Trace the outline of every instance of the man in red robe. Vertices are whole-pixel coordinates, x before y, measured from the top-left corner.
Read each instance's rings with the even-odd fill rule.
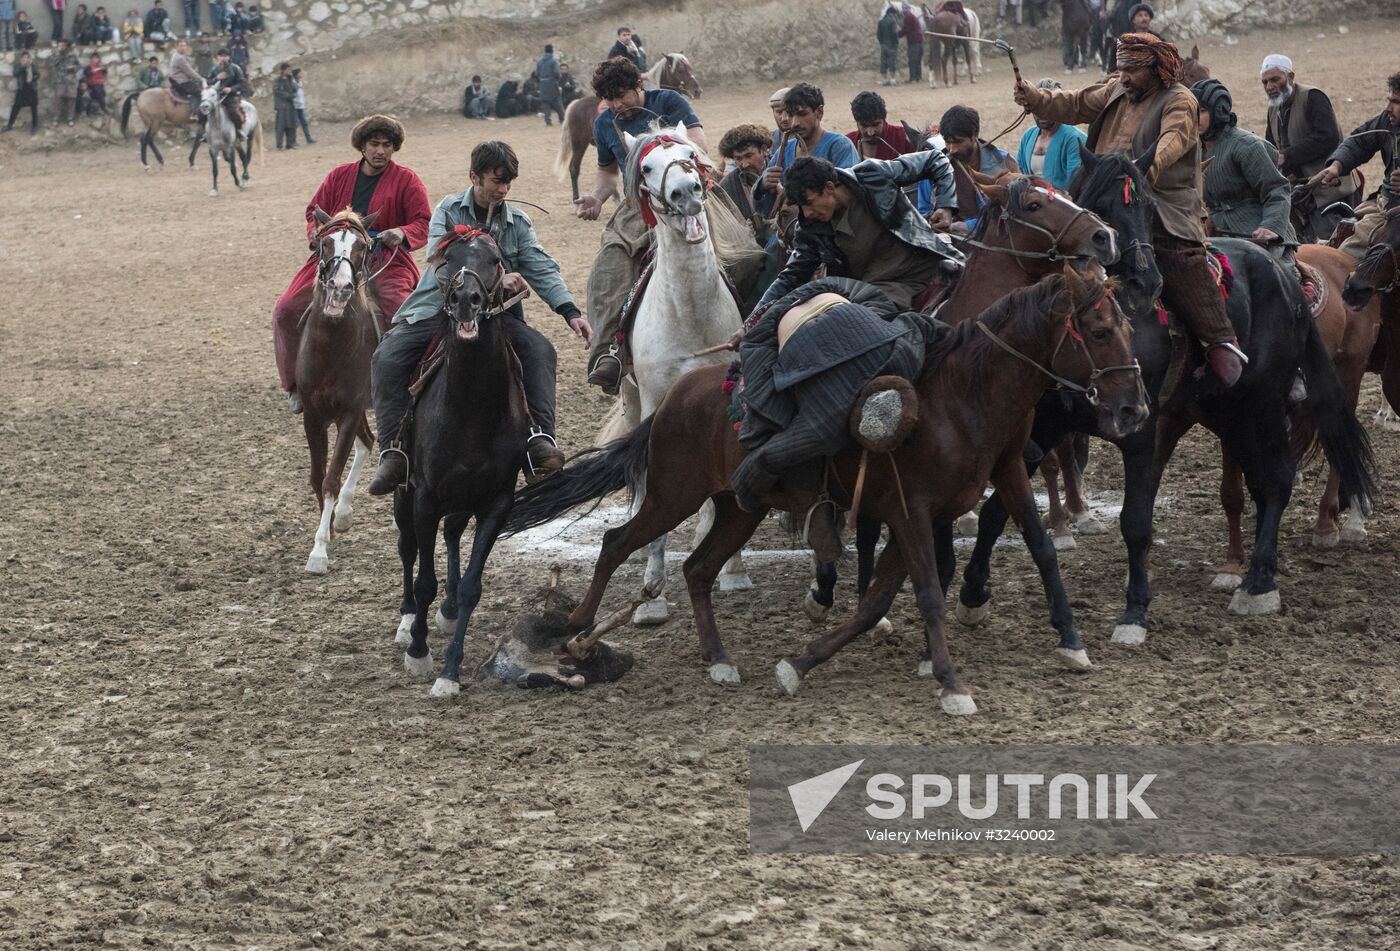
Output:
[[[378,214],[373,224],[383,249],[371,259],[381,326],[386,328],[399,307],[419,281],[419,271],[412,258],[412,252],[425,246],[432,212],[425,186],[414,172],[391,159],[404,142],[404,127],[391,116],[373,115],[360,120],[352,130],[351,145],[362,154],[360,160],[338,166],[327,175],[306,208],[308,241],[319,228],[313,213],[317,207],[332,215],[348,206],[362,216]],[[319,260],[314,250],[273,309],[273,336],[279,379],[294,413],[302,411],[294,380],[302,316],[312,301]]]

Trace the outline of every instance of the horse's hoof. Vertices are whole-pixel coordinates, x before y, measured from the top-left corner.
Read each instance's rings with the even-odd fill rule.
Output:
[[[1229,572],[1223,571],[1216,574],[1212,580],[1210,587],[1214,589],[1233,591],[1242,583],[1242,576]]]
[[[323,575],[328,572],[329,562],[328,556],[324,555],[318,555],[313,553],[309,556],[305,567],[305,571],[312,574]]]
[[[893,631],[893,626],[887,617],[882,617],[874,626],[864,633],[866,636],[877,635],[890,635]]]
[[[1400,431],[1400,417],[1387,405],[1383,405],[1375,414],[1375,420],[1382,429],[1392,432]]]
[[[990,612],[990,601],[976,607],[969,606],[959,600],[955,610],[956,619],[965,626],[977,626],[985,622]]]
[[[218,193],[217,189],[212,189],[207,193],[208,197],[217,197]]]
[[[959,517],[954,524],[954,533],[960,537],[976,537],[978,533],[978,518],[975,512],[969,512]]]
[[[933,668],[932,660],[921,660],[917,669],[917,676],[922,677],[932,677],[934,673]]]
[[[803,605],[804,612],[811,621],[822,621],[830,610],[830,606],[822,605],[815,597],[813,591],[809,589]]]
[[[1339,534],[1340,542],[1347,545],[1359,545],[1365,541],[1367,534],[1367,530],[1363,521],[1359,519],[1348,516],[1343,519]]]
[[[726,663],[718,663],[710,665],[709,672],[710,679],[714,682],[726,686],[738,686],[742,682],[739,673],[733,665]]]
[[[1110,529],[1106,523],[1091,512],[1086,511],[1073,516],[1073,524],[1075,532],[1085,535],[1100,535],[1109,533]]]
[[[403,614],[399,623],[394,640],[396,644],[406,645],[411,643],[412,639],[411,629],[415,619],[415,615],[411,614]]]
[[[437,698],[449,698],[458,695],[461,689],[460,684],[456,681],[447,679],[442,677],[438,677],[430,689],[430,696]]]
[[[448,618],[444,615],[440,605],[436,613],[434,623],[440,633],[444,635],[451,636],[455,634],[456,624],[456,620]]]
[[[1281,610],[1281,597],[1278,589],[1256,595],[1248,593],[1244,588],[1240,587],[1235,592],[1228,609],[1233,613],[1244,616],[1252,616],[1276,613]]]
[[[1315,531],[1312,537],[1312,545],[1316,548],[1326,550],[1337,547],[1341,541],[1341,534],[1340,530],[1334,527],[1331,531],[1319,532]]]
[[[775,674],[778,685],[787,696],[792,697],[796,695],[800,687],[801,681],[801,676],[793,665],[785,658],[776,665]]]
[[[1147,632],[1145,626],[1134,624],[1119,624],[1115,628],[1111,638],[1112,642],[1129,646],[1138,646],[1145,643]]]
[[[940,697],[940,705],[946,714],[957,716],[965,716],[977,713],[977,707],[970,694],[957,692],[945,692]]]
[[[642,603],[632,614],[632,623],[639,626],[653,626],[663,624],[669,617],[669,606],[663,597]]]
[[[148,174],[152,173],[153,170],[151,166],[145,164],[143,167],[144,172]]]
[[[1081,672],[1092,669],[1092,664],[1085,649],[1072,649],[1057,647],[1055,653],[1056,658],[1063,666],[1072,671]]]
[[[431,649],[423,658],[414,658],[405,651],[403,661],[405,670],[412,676],[418,679],[425,680],[432,679],[434,664]]]
[[[1073,550],[1077,547],[1077,543],[1075,539],[1071,534],[1053,536],[1053,547],[1057,552]]]
[[[746,573],[739,574],[721,574],[718,579],[719,592],[726,593],[751,590],[754,586],[750,576]]]

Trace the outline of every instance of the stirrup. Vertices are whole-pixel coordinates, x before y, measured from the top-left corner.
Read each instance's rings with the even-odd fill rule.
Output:
[[[810,550],[811,546],[810,539],[810,531],[814,517],[818,509],[824,505],[829,505],[832,510],[832,521],[833,531],[836,535],[839,545],[839,509],[830,495],[823,491],[822,495],[816,500],[808,510],[803,522],[802,541]]]
[[[536,468],[530,454],[530,446],[536,438],[542,438],[546,440],[558,452],[557,442],[553,436],[536,427],[532,426],[527,437],[526,452],[526,466],[529,471],[529,476],[538,476],[542,475]]]
[[[598,373],[605,360],[610,360],[617,365],[617,383],[608,385],[598,384],[607,395],[617,395],[620,391],[625,369],[618,353],[617,344],[612,344],[607,351],[598,357],[590,371],[589,378],[591,383],[593,377]]]
[[[1230,341],[1217,342],[1206,347],[1207,352],[1212,349],[1223,347],[1227,349],[1236,355],[1240,359],[1241,363],[1247,365],[1250,361],[1246,353],[1238,346],[1234,343]]]
[[[406,489],[411,479],[411,459],[397,442],[381,449],[380,458],[381,464],[387,454],[397,454],[403,458],[405,474],[403,481],[395,488]]]

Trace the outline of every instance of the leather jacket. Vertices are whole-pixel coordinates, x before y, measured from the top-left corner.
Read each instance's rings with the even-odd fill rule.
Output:
[[[948,237],[933,230],[901,190],[924,179],[933,182],[936,207],[956,207],[953,171],[945,154],[937,150],[911,153],[889,161],[868,159],[849,169],[836,168],[836,174],[865,202],[867,207],[889,232],[906,245],[942,258],[955,267],[961,267],[965,258],[952,244]],[[797,226],[792,252],[786,264],[754,310],[755,314],[811,279],[819,266],[825,266],[830,277],[862,277],[850,273],[848,262],[836,244],[834,230],[829,222],[811,222],[801,219]]]

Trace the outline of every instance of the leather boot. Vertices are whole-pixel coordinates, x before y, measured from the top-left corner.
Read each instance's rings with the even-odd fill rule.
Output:
[[[525,477],[528,484],[534,484],[560,471],[564,467],[565,456],[557,447],[553,437],[539,430],[533,430],[527,445],[527,461]]]
[[[406,455],[398,448],[391,447],[383,450],[378,467],[368,489],[370,495],[375,496],[387,495],[406,482],[408,477],[408,465]]]
[[[617,348],[614,344],[608,351],[597,359],[587,381],[590,385],[599,386],[607,395],[617,395],[620,390],[622,375],[622,364],[617,352]]]

